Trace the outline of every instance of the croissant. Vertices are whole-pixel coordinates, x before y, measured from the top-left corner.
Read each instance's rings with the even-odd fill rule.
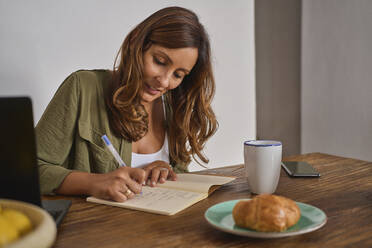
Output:
[[[284,197],[274,195],[265,194],[254,197],[252,200],[244,200],[240,201],[234,206],[232,214],[236,225],[240,227],[253,229],[258,231],[267,232],[279,232],[283,231],[297,223],[300,218],[300,210],[296,203],[292,200]]]

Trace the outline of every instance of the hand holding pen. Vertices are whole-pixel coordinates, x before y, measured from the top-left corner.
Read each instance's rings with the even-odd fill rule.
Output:
[[[103,199],[113,200],[118,202],[122,202],[128,199],[132,198],[137,194],[141,193],[142,189],[142,183],[145,179],[145,171],[141,169],[127,167],[122,160],[117,152],[112,145],[107,136],[103,136],[102,138],[109,150],[111,152],[118,163],[123,166],[111,172],[103,174],[97,174],[97,177],[92,187],[92,195],[98,198]]]

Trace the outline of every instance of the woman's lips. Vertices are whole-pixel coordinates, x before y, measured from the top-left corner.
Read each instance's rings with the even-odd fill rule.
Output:
[[[151,95],[155,95],[159,93],[160,91],[156,89],[155,89],[147,84],[145,84],[145,91]]]

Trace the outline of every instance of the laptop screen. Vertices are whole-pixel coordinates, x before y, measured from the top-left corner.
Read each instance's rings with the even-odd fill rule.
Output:
[[[5,198],[18,200],[32,203],[36,205],[41,206],[38,169],[36,159],[36,152],[32,104],[30,98],[26,97],[0,97],[0,175],[0,198]]]

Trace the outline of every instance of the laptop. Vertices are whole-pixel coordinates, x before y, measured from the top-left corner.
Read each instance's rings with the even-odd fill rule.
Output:
[[[4,198],[17,200],[27,202],[41,207],[51,214],[58,227],[71,206],[71,201],[62,199],[58,200],[42,200],[40,193],[39,176],[36,155],[36,148],[34,128],[32,105],[31,99],[27,97],[0,97],[0,190],[0,198]]]

